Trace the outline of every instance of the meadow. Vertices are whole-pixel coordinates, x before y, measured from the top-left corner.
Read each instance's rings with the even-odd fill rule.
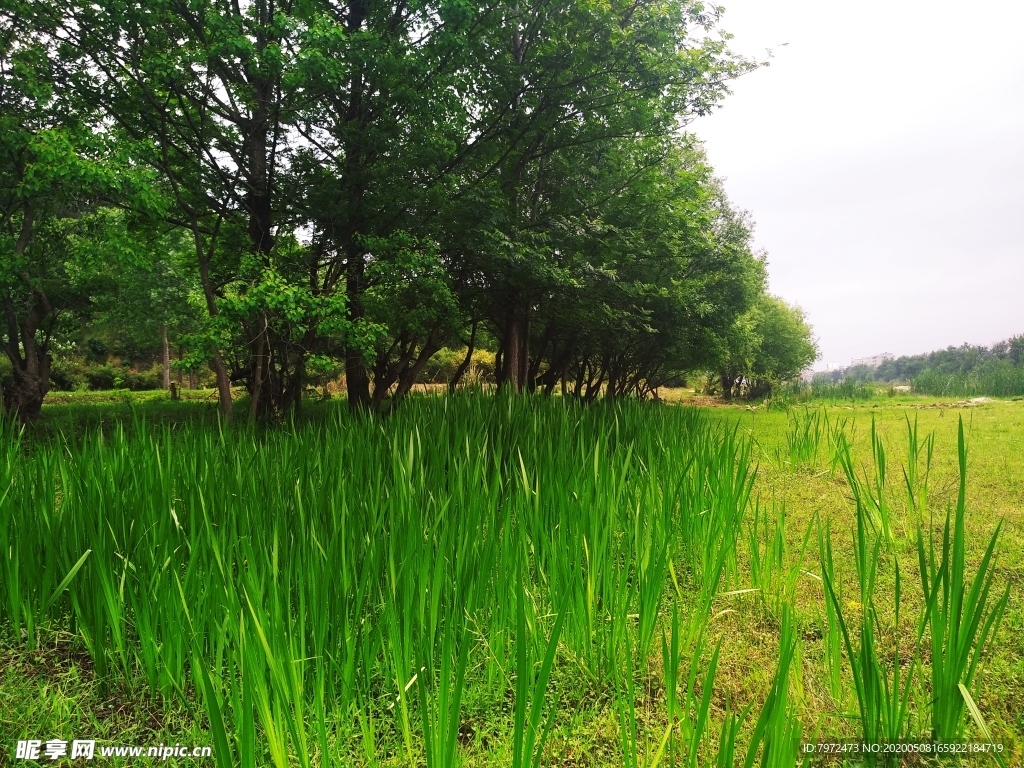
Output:
[[[785,408],[713,407],[628,400],[586,406],[560,399],[476,395],[413,397],[388,417],[353,417],[337,400],[310,405],[302,419],[272,427],[219,424],[213,403],[73,402],[45,406],[41,421],[22,434],[7,424],[0,447],[0,740],[10,756],[18,739],[91,738],[115,743],[212,745],[216,766],[604,766],[860,764],[850,756],[804,755],[803,743],[840,739],[993,743],[998,755],[944,755],[943,764],[1021,765],[1024,744],[1024,604],[1024,401],[971,404],[916,397],[813,403]],[[902,764],[926,764],[911,753]]]

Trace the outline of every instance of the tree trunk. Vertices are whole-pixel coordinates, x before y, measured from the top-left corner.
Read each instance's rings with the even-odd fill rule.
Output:
[[[14,367],[13,384],[4,391],[4,412],[9,415],[16,414],[22,423],[28,423],[39,416],[44,399],[49,389],[49,374],[51,358],[47,353],[40,356],[26,354],[23,367]]]
[[[466,356],[457,368],[448,384],[448,392],[450,395],[455,393],[458,385],[468,369],[472,361],[472,356],[474,351],[477,328],[477,321],[473,321],[471,335],[467,349]]]
[[[526,366],[523,357],[523,350],[524,320],[513,310],[509,310],[506,322],[506,329],[503,347],[501,386],[510,386],[515,395],[521,393]]]
[[[499,343],[498,348],[495,355],[493,375],[498,389],[500,390],[504,383],[503,351],[504,347],[503,343]]]
[[[221,413],[226,421],[230,421],[232,416],[232,401],[230,380],[227,371],[226,367],[218,350],[210,362],[210,366],[215,374]]]
[[[18,272],[18,278],[32,298],[27,314],[19,324],[13,298],[10,292],[5,292],[2,303],[6,324],[6,341],[3,346],[12,367],[13,384],[0,394],[0,410],[9,415],[15,414],[25,424],[39,416],[44,398],[49,388],[49,375],[52,359],[47,351],[45,340],[41,345],[36,337],[36,333],[47,319],[52,317],[54,309],[48,297],[32,281],[27,272]],[[20,257],[25,253],[33,236],[34,210],[32,202],[26,199],[23,203],[23,216],[20,233],[13,252]]]
[[[255,348],[253,354],[252,366],[253,370],[250,385],[250,418],[254,420],[260,416],[267,416],[273,411],[270,402],[270,392],[264,390],[264,382],[269,379],[269,369],[267,349],[269,345],[268,334],[268,323],[265,311],[260,317],[257,334],[253,342]]]
[[[417,377],[431,357],[443,346],[432,337],[428,337],[417,358],[411,365],[407,365],[400,375],[393,402],[398,404],[411,390]]]
[[[528,379],[529,366],[530,360],[530,343],[531,323],[528,315],[523,319],[521,327],[521,347],[519,359],[519,372],[518,381],[519,383],[518,392],[532,392],[534,388]]]
[[[733,377],[729,374],[723,372],[720,375],[720,384],[722,391],[722,398],[727,401],[731,401],[733,396],[732,388],[733,386]]]
[[[194,232],[195,246],[199,264],[200,281],[210,317],[218,317],[219,311],[216,302],[216,293],[209,275],[209,259],[204,248],[198,224],[194,224]],[[232,413],[231,385],[227,370],[219,350],[215,349],[209,364],[215,375],[221,415],[227,421],[231,421]]]
[[[569,362],[575,349],[575,339],[569,339],[562,348],[561,354],[551,360],[551,367],[537,378],[537,386],[544,386],[544,394],[551,395],[560,380],[562,384],[562,394],[565,395],[565,377],[568,376]]]
[[[362,301],[364,288],[365,272],[365,260],[361,249],[353,234],[348,244],[348,262],[346,280],[349,319],[355,326],[365,315],[365,309]],[[366,409],[370,404],[370,394],[369,379],[361,351],[352,344],[347,344],[345,354],[346,385],[350,410]]]
[[[167,391],[170,387],[171,380],[170,375],[170,359],[168,338],[166,325],[161,325],[162,339],[162,353],[163,375],[163,388]]]

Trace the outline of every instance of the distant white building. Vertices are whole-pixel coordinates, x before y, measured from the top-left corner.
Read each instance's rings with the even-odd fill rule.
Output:
[[[853,359],[851,362],[851,367],[856,366],[865,366],[874,368],[879,366],[886,361],[895,359],[895,356],[891,353],[888,352],[868,357]]]

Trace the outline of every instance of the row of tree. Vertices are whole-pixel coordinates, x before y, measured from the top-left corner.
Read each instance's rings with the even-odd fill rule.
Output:
[[[722,370],[754,392],[814,359],[809,330],[798,311],[765,296],[764,259],[751,251],[748,220],[730,206],[700,150],[682,130],[687,121],[712,109],[731,80],[754,66],[728,52],[714,8],[692,0],[583,2],[571,0],[417,0],[288,0],[0,0],[0,301],[5,315],[0,336],[10,367],[4,384],[3,407],[31,419],[50,386],[51,361],[86,320],[145,330],[183,350],[182,367],[211,366],[225,415],[232,413],[231,385],[245,385],[254,418],[297,407],[309,382],[342,364],[350,405],[369,408],[405,395],[433,355],[445,347],[494,348],[496,382],[517,392],[560,388],[581,398],[642,394],[690,370]]]
[[[1024,335],[1019,335],[989,346],[965,344],[958,347],[954,346],[924,354],[901,356],[886,360],[875,366],[858,365],[817,374],[815,376],[832,381],[851,379],[858,381],[868,381],[909,384],[922,375],[949,376],[963,376],[977,373],[994,366],[1024,367]]]

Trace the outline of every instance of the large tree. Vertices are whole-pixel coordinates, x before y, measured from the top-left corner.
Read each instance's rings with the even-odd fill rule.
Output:
[[[27,420],[37,416],[50,384],[51,346],[61,322],[89,309],[101,271],[140,258],[140,243],[133,238],[124,215],[109,206],[130,199],[137,210],[152,211],[159,207],[159,195],[147,174],[138,170],[97,126],[96,116],[88,104],[56,87],[50,72],[47,46],[38,31],[9,15],[0,35],[0,307],[3,313],[0,342],[11,366],[11,377],[1,397],[3,409]]]
[[[257,412],[267,412],[286,402],[296,370],[296,354],[287,341],[274,338],[267,307],[251,302],[252,316],[238,317],[238,335],[245,350],[234,373],[228,370],[220,344],[226,337],[220,303],[228,285],[242,281],[258,285],[271,267],[282,214],[278,179],[287,149],[287,111],[297,83],[289,75],[295,57],[294,33],[301,24],[290,3],[258,2],[243,4],[219,1],[154,3],[129,0],[48,3],[43,0],[32,5],[34,23],[48,34],[56,72],[62,82],[103,113],[138,161],[159,171],[174,202],[165,219],[188,231],[211,325],[209,355],[217,380],[223,414],[231,415],[230,378],[242,379],[252,392]]]

